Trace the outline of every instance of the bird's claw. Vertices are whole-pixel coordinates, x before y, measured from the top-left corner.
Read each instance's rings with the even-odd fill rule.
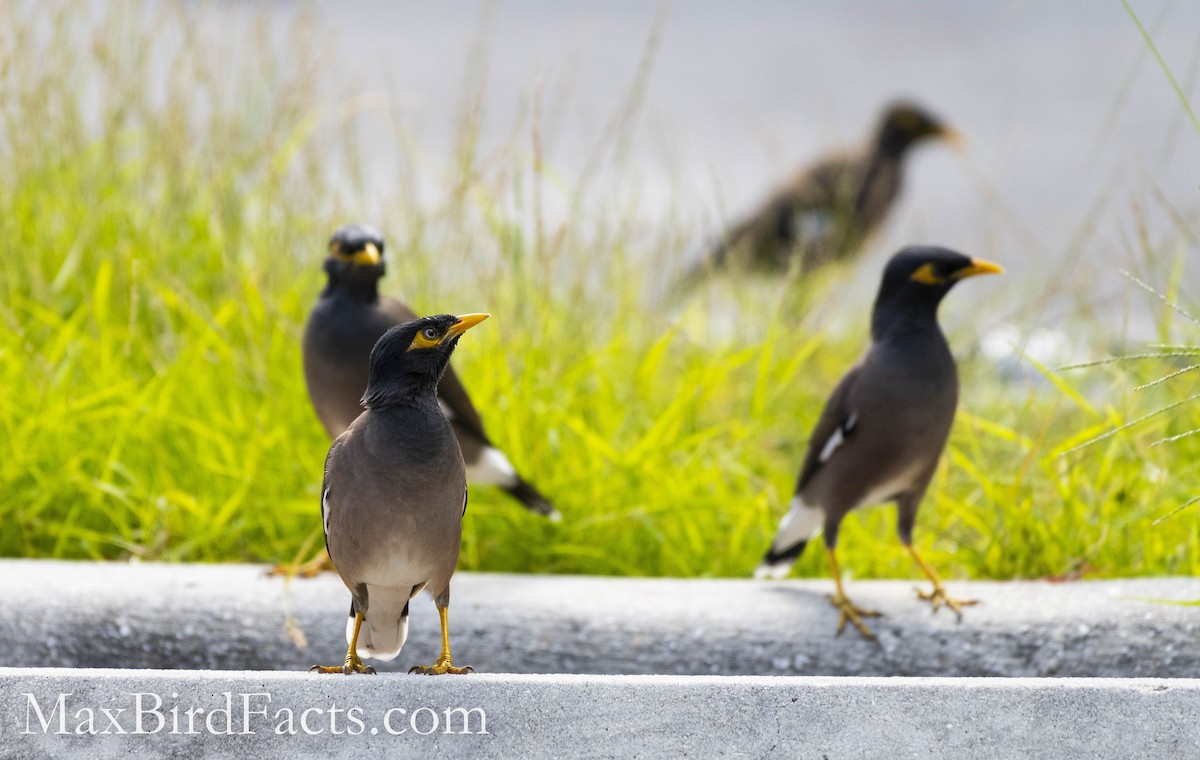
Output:
[[[343,666],[322,666],[316,665],[310,668],[310,672],[326,674],[340,674],[351,675],[356,673],[363,674],[375,675],[376,671],[373,667],[366,665],[357,655],[347,656]]]
[[[832,604],[840,613],[836,635],[841,635],[848,621],[856,627],[864,638],[872,641],[876,640],[876,636],[866,624],[862,621],[861,617],[883,617],[882,612],[860,608],[855,605],[845,596],[838,594],[829,597]]]
[[[435,664],[430,666],[415,666],[409,670],[409,674],[432,675],[454,674],[459,675],[473,673],[473,668],[469,666],[455,667],[449,658],[439,658]]]
[[[948,595],[944,586],[939,585],[934,586],[932,590],[927,592],[915,589],[918,596],[921,600],[930,602],[933,612],[936,613],[939,608],[944,605],[955,613],[958,620],[962,620],[962,607],[975,605],[979,601],[975,599],[957,599]]]

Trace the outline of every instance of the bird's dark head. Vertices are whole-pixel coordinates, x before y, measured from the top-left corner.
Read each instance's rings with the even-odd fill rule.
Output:
[[[369,381],[362,403],[370,409],[392,404],[408,403],[426,393],[432,401],[438,384],[461,335],[467,330],[488,318],[490,314],[479,313],[457,316],[445,314],[425,317],[398,325],[388,330],[378,341],[371,351]]]
[[[381,232],[375,228],[364,224],[348,224],[340,227],[334,232],[328,243],[327,256],[324,266],[329,278],[327,292],[342,286],[373,298],[376,294],[377,281],[382,277],[386,269],[384,259],[385,244]]]
[[[885,112],[880,125],[878,136],[879,144],[886,150],[901,153],[916,143],[929,139],[942,139],[953,145],[961,145],[964,141],[960,133],[949,127],[940,120],[923,109],[911,103],[901,102],[891,105]]]
[[[872,333],[878,339],[880,331],[912,319],[935,319],[938,304],[954,285],[964,279],[975,275],[1000,273],[1004,271],[1002,267],[989,261],[969,257],[949,249],[933,246],[910,246],[895,254],[885,266],[873,313]]]

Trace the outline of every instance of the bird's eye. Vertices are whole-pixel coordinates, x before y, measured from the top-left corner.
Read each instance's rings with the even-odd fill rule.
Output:
[[[421,335],[427,340],[431,341],[435,341],[439,337],[438,332],[435,328],[431,327],[427,327],[421,331]]]

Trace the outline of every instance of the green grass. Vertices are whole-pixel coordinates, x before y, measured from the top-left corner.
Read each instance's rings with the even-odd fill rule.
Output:
[[[636,225],[636,179],[612,193],[599,177],[619,173],[624,114],[637,108],[640,83],[601,137],[590,177],[571,187],[542,156],[536,114],[500,155],[480,156],[471,92],[441,202],[425,210],[412,200],[413,175],[399,179],[395,197],[367,200],[357,181],[365,151],[338,115],[319,108],[320,66],[296,43],[274,64],[255,41],[210,38],[170,7],[147,20],[126,9],[96,19],[43,4],[32,10],[0,6],[0,427],[0,555],[186,561],[277,561],[308,555],[320,543],[317,491],[327,441],[309,407],[301,378],[298,337],[320,284],[324,240],[335,226],[377,206],[390,240],[387,286],[424,311],[491,311],[495,318],[462,342],[455,360],[496,441],[566,515],[561,525],[530,515],[494,489],[474,489],[465,527],[461,567],[497,571],[744,577],[758,561],[786,504],[809,431],[828,392],[862,347],[867,315],[838,296],[849,269],[828,272],[795,303],[780,305],[779,288],[750,282],[702,295],[682,317],[647,295],[647,284],[676,265],[682,232],[670,223],[648,233]],[[964,393],[951,443],[919,517],[917,544],[946,576],[987,578],[1194,573],[1200,568],[1200,525],[1189,511],[1152,524],[1197,494],[1200,435],[1153,447],[1152,443],[1196,427],[1187,405],[1075,450],[1075,446],[1197,390],[1190,374],[1138,392],[1133,387],[1183,365],[1173,358],[1047,374],[1041,387],[1006,382],[972,350],[983,324],[952,308],[951,341],[959,349]],[[861,511],[845,521],[841,542],[843,566],[859,577],[916,577],[915,569],[895,540],[891,507]],[[952,299],[1014,298],[1023,284],[990,279],[964,285]],[[576,210],[567,224],[552,223],[541,207],[551,197]],[[1104,354],[1105,327],[1084,313],[1081,328]],[[799,562],[802,576],[826,573],[819,551]],[[705,324],[707,297],[726,314],[719,327]],[[172,62],[161,76],[149,73],[164,56]],[[330,180],[334,161],[351,182]],[[223,56],[233,74],[210,63]]]

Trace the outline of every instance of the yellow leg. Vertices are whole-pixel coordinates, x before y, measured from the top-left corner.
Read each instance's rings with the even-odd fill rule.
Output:
[[[845,627],[847,621],[853,623],[863,636],[869,640],[875,640],[875,635],[866,624],[862,621],[861,617],[882,617],[881,612],[863,609],[856,606],[846,597],[842,583],[840,570],[835,554],[835,550],[827,547],[826,551],[830,569],[835,581],[836,589],[836,594],[830,597],[832,603],[840,612],[837,635],[841,634]]]
[[[322,549],[319,554],[309,561],[302,564],[282,564],[276,565],[266,572],[267,576],[277,576],[310,578],[328,572],[334,572],[335,568],[325,549]]]
[[[920,556],[914,547],[910,545],[908,548],[913,558],[932,583],[934,588],[928,592],[923,592],[918,589],[917,593],[920,599],[930,602],[935,613],[943,603],[956,614],[961,621],[962,613],[961,607],[978,604],[976,599],[956,599],[949,596],[936,573]]]
[[[373,667],[365,665],[357,654],[357,640],[363,620],[363,614],[360,612],[355,614],[355,623],[343,666],[313,666],[310,671],[329,674],[334,673],[340,673],[348,675],[355,673],[370,674],[377,673]]]
[[[474,672],[470,666],[458,667],[453,666],[451,657],[448,627],[448,608],[444,607],[438,607],[442,638],[442,650],[435,664],[431,666],[415,666],[408,672],[428,675],[459,674],[465,674]]]

